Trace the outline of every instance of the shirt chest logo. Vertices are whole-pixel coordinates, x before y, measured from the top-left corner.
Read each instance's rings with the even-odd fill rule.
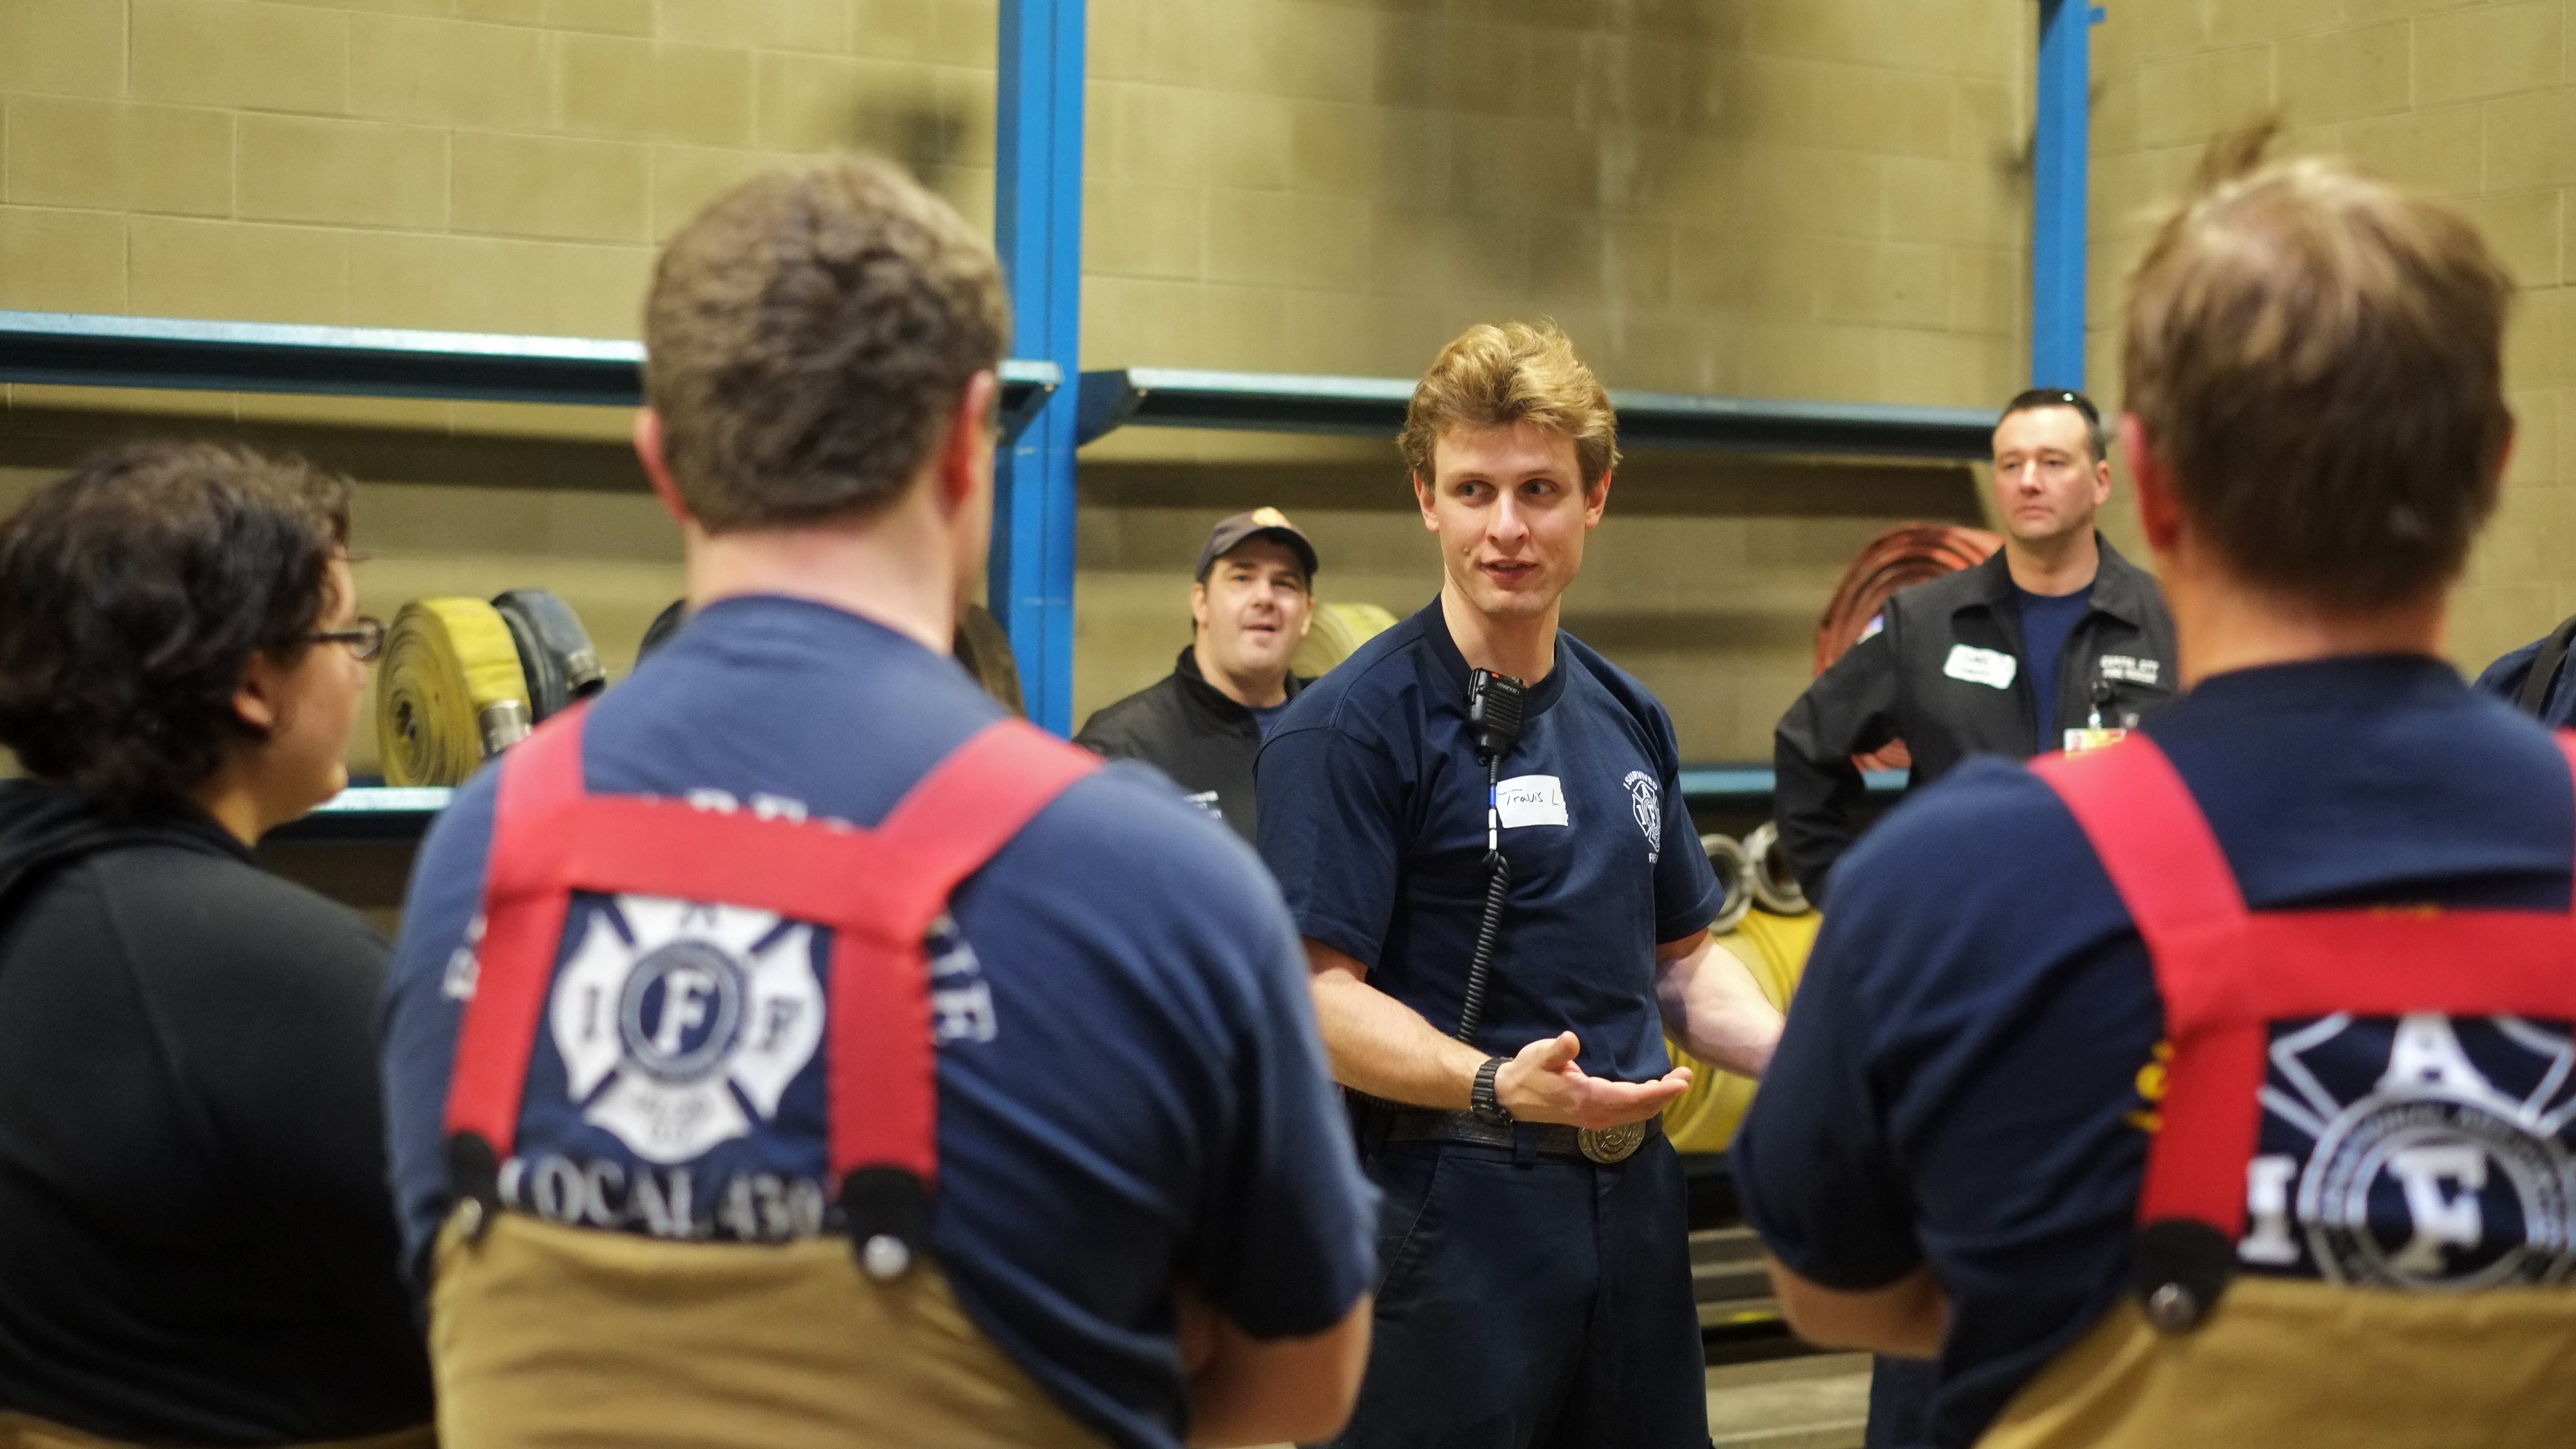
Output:
[[[1659,861],[1663,822],[1659,785],[1654,777],[1642,771],[1630,771],[1623,782],[1631,802],[1633,818],[1648,841],[1648,861],[1651,866]]]
[[[2017,674],[2018,662],[2011,654],[1957,643],[1952,648],[1941,671],[1948,677],[2001,690],[2010,688]]]
[[[1561,783],[1558,777],[1547,775],[1525,775],[1503,780],[1495,788],[1495,803],[1500,826],[1505,829],[1536,826],[1570,826],[1570,820]]]
[[[2121,655],[2105,654],[2099,660],[2101,677],[2106,680],[2128,682],[2151,687],[2160,684],[2161,661]]]

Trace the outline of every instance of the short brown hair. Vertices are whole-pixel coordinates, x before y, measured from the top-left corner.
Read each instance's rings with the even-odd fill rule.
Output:
[[[1474,326],[1445,347],[1414,390],[1398,444],[1409,470],[1426,484],[1434,477],[1434,450],[1440,433],[1452,427],[1488,428],[1527,421],[1563,433],[1574,441],[1584,486],[1598,484],[1618,462],[1616,417],[1606,391],[1564,334],[1551,323]]]
[[[175,805],[213,774],[231,748],[263,737],[235,711],[234,698],[255,653],[291,662],[312,645],[309,637],[330,606],[330,564],[346,550],[351,484],[304,461],[213,443],[158,441],[119,446],[44,488],[0,528],[0,738],[37,778],[74,788],[115,810],[136,812]]]
[[[2107,456],[2097,404],[2078,390],[2052,387],[2034,387],[2023,391],[2007,402],[1998,415],[1998,429],[2002,420],[2018,413],[2063,407],[2076,412],[2084,425],[2084,439],[2089,463],[2100,464]]]
[[[2512,421],[2502,391],[2502,333],[2515,286],[2472,224],[2447,208],[2334,163],[2304,160],[2260,164],[2266,133],[2260,129],[2213,146],[2198,193],[2157,232],[2133,279],[2125,322],[2126,407],[2169,472],[2181,507],[2244,579],[2338,609],[2369,609],[2417,598],[2458,576],[2477,531],[2494,509]]]
[[[708,531],[782,525],[881,508],[899,496],[936,445],[962,390],[977,372],[996,367],[1008,345],[1008,303],[993,249],[950,207],[887,161],[841,156],[753,177],[712,203],[675,237],[660,259],[645,317],[648,401],[662,419],[667,463],[685,504]]]

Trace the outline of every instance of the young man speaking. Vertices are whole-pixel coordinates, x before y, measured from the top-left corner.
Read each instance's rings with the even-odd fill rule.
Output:
[[[1657,1114],[1689,1081],[1666,1057],[1665,1026],[1705,1058],[1751,1075],[1765,1062],[1780,1022],[1737,962],[1706,936],[1720,893],[1678,793],[1678,752],[1669,718],[1646,688],[1558,628],[1560,603],[1609,500],[1616,422],[1602,387],[1553,328],[1475,327],[1444,350],[1415,392],[1401,443],[1426,528],[1437,536],[1445,574],[1438,598],[1301,693],[1259,756],[1260,845],[1305,939],[1318,1017],[1336,1078],[1361,1096],[1357,1122],[1369,1172],[1383,1190],[1375,1351],[1343,1446],[1654,1449],[1707,1445],[1702,1353],[1688,1261],[1683,1179]]]

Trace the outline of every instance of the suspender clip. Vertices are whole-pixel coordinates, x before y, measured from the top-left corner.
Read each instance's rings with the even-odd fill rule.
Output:
[[[2161,1333],[2175,1336],[2198,1329],[2214,1309],[2234,1274],[2234,1247],[2227,1235],[2209,1224],[2187,1218],[2169,1218],[2141,1226],[2134,1243],[2132,1288],[2148,1321]]]
[[[875,1282],[887,1283],[903,1277],[924,1251],[929,1203],[927,1187],[919,1176],[903,1168],[880,1164],[855,1169],[843,1181],[840,1200],[845,1225],[863,1271]]]
[[[498,1157],[491,1143],[479,1133],[461,1130],[447,1138],[448,1180],[467,1242],[479,1242],[499,1214]]]

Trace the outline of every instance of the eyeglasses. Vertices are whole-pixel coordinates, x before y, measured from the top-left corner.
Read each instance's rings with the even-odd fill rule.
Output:
[[[381,655],[386,639],[387,626],[378,618],[362,616],[350,628],[317,632],[304,636],[304,642],[346,644],[359,662],[373,662]]]

